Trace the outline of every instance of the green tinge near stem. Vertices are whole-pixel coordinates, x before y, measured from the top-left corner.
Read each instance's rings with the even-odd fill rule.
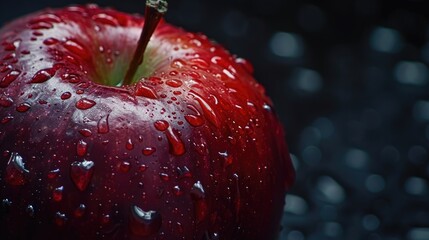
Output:
[[[138,44],[133,57],[131,61],[123,82],[122,85],[128,85],[132,84],[133,80],[138,68],[143,62],[144,53],[152,35],[161,19],[166,12],[168,4],[166,0],[147,0],[145,10],[145,20],[142,32],[138,42]]]

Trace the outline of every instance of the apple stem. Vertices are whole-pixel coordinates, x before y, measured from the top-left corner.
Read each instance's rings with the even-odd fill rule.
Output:
[[[138,68],[143,62],[144,53],[146,49],[150,39],[162,17],[166,13],[168,4],[166,0],[147,0],[145,8],[145,20],[144,24],[134,55],[127,71],[122,85],[130,85],[133,81],[133,79],[136,73]]]

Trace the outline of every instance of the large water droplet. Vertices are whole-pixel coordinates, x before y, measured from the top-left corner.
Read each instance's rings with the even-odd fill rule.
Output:
[[[108,133],[109,131],[109,121],[108,123],[109,114],[108,114],[104,116],[98,121],[97,127],[98,129],[98,133],[103,134]]]
[[[16,110],[19,112],[24,112],[28,111],[31,107],[32,106],[28,103],[25,102],[20,104],[16,107]]]
[[[203,125],[205,121],[203,117],[201,116],[194,115],[190,114],[184,116],[185,120],[192,126],[196,127],[201,126]]]
[[[77,155],[83,157],[81,156],[85,156],[87,152],[88,147],[87,143],[84,140],[80,140],[77,144],[76,151]]]
[[[55,38],[48,38],[44,40],[43,43],[44,44],[49,46],[50,45],[51,45],[55,44],[59,42],[59,40]]]
[[[168,86],[176,88],[182,86],[183,82],[181,80],[177,79],[170,79],[166,81],[166,83]]]
[[[221,126],[220,125],[220,122],[218,118],[218,117],[213,109],[202,97],[197,94],[193,93],[191,93],[196,99],[200,105],[206,119],[211,123],[217,127]]]
[[[84,162],[73,162],[71,165],[71,176],[72,180],[77,188],[81,191],[84,191],[87,187],[90,182],[94,172],[94,162],[86,160],[82,161]]]
[[[163,120],[159,120],[155,121],[154,125],[156,129],[160,131],[164,131],[167,130],[168,126],[169,128],[169,123],[167,121]]]
[[[7,164],[5,180],[11,185],[16,186],[24,185],[25,183],[25,175],[29,173],[29,171],[25,168],[23,158],[17,153],[16,152],[12,152]]]
[[[71,97],[71,93],[69,92],[65,92],[61,94],[61,98],[62,100],[66,100],[70,98]]]
[[[144,237],[149,236],[158,232],[161,227],[162,222],[162,218],[160,214],[158,212],[150,210],[151,211],[144,211],[140,208],[136,206],[132,206],[131,210],[130,223],[130,227],[133,233],[138,236]]]
[[[156,148],[152,147],[147,147],[142,150],[143,155],[148,156],[152,154],[156,151]]]
[[[119,25],[118,20],[114,17],[105,13],[99,13],[97,14],[92,16],[92,19],[97,22],[105,25],[109,25],[115,27]]]
[[[32,78],[30,82],[31,83],[42,83],[50,79],[55,75],[56,71],[56,69],[54,68],[46,68],[48,69],[44,69],[40,70],[37,72],[35,74]]]
[[[18,70],[13,70],[5,76],[4,76],[0,82],[0,86],[1,88],[5,88],[9,86],[13,81],[15,81],[20,74],[21,72]]]
[[[76,106],[78,109],[85,110],[92,108],[95,104],[96,106],[96,102],[92,100],[85,98],[84,98],[80,99],[80,100],[76,102]]]
[[[185,146],[183,142],[176,132],[172,128],[168,128],[166,132],[166,135],[169,143],[170,149],[170,153],[171,153],[177,156],[183,155],[185,152]]]
[[[143,84],[142,82],[138,82],[136,85],[135,91],[135,95],[138,96],[140,96],[152,99],[157,99],[158,97],[155,90],[152,88]]]
[[[206,69],[211,65],[206,61],[205,60],[200,58],[195,58],[197,59],[191,59],[190,61],[192,64],[192,66],[196,66],[197,68],[205,70]]]
[[[64,43],[64,47],[71,52],[75,54],[81,58],[86,59],[90,57],[90,54],[88,50],[80,43],[75,40],[68,40]]]

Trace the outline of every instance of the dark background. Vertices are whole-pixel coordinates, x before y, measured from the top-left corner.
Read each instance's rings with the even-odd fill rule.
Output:
[[[209,1],[187,0],[170,0],[170,8],[166,17],[168,21],[190,31],[203,32],[223,45],[233,53],[250,60],[254,65],[256,78],[265,86],[287,131],[287,137],[297,174],[297,181],[288,198],[280,240],[348,239],[429,240],[429,178],[428,151],[429,129],[429,2],[424,0],[383,1],[379,0],[311,0],[306,1],[290,0],[225,0]],[[82,0],[15,0],[0,2],[0,24],[33,11],[48,7],[59,7],[75,3],[87,3]],[[143,12],[143,0],[101,1],[94,1],[102,6],[110,6],[128,12]]]

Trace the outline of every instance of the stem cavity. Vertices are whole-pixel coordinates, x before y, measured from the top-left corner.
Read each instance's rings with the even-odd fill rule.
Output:
[[[167,7],[168,5],[167,0],[147,0],[145,8],[145,19],[143,29],[140,36],[134,55],[131,61],[127,71],[122,85],[129,85],[131,84],[139,66],[143,63],[144,54],[151,37],[153,34],[158,24],[164,15],[167,11]]]

